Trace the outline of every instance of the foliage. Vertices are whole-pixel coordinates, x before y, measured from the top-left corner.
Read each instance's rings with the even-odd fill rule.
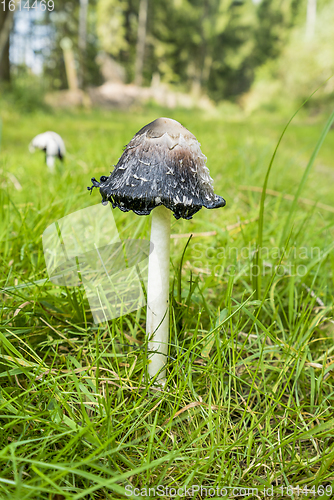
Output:
[[[327,106],[332,100],[334,85],[332,77],[334,73],[334,46],[333,42],[334,2],[330,0],[324,4],[318,14],[315,34],[313,38],[307,40],[304,22],[297,25],[291,32],[289,40],[278,59],[270,60],[257,70],[255,81],[250,95],[247,100],[249,109],[255,108],[259,105],[264,105],[273,109],[285,105],[290,101],[295,105],[304,101],[314,91],[319,88],[314,100],[310,102],[311,107],[324,101]]]
[[[48,108],[44,101],[45,87],[44,89],[40,79],[35,75],[29,74],[25,66],[17,66],[13,72],[13,80],[11,84],[2,84],[0,87],[0,104],[3,109],[15,109],[19,110],[23,113],[29,113],[34,112],[37,110],[48,110]]]
[[[295,0],[286,0],[282,9],[282,3],[264,1],[257,7],[254,3],[232,0],[208,0],[201,2],[194,0],[178,0],[172,1],[163,0],[159,2],[151,2],[149,11],[147,45],[145,66],[146,82],[148,83],[154,74],[159,74],[163,81],[185,84],[194,90],[204,89],[213,97],[218,100],[240,94],[247,89],[252,81],[254,68],[270,57],[276,56],[280,52],[283,40],[289,27],[293,24],[297,12]],[[134,58],[134,49],[137,24],[138,3],[122,0],[100,0],[98,4],[98,31],[103,47],[122,62],[127,62],[130,73]],[[275,36],[275,30],[280,32]]]
[[[61,40],[66,37],[70,38],[72,42],[78,70],[81,62],[78,46],[78,30],[79,2],[75,1],[61,0],[55,3],[55,9],[43,20],[50,26],[50,43],[42,51],[44,58],[44,77],[49,88],[58,89],[62,89],[68,87],[66,76],[63,54],[60,44]],[[88,15],[88,32],[86,54],[84,61],[84,86],[101,84],[101,79],[97,62],[96,57],[100,48],[95,28],[96,24],[95,0],[89,2]]]
[[[226,209],[201,211],[190,221],[173,221],[173,234],[217,232],[193,237],[187,248],[181,273],[181,301],[178,295],[179,264],[187,238],[174,238],[171,245],[172,282],[171,333],[168,389],[160,391],[145,381],[145,310],[95,326],[82,288],[55,287],[47,280],[40,236],[46,227],[63,216],[99,202],[99,193],[87,194],[90,177],[107,174],[131,136],[147,122],[169,111],[146,109],[134,113],[86,112],[24,115],[19,111],[2,109],[3,129],[0,162],[0,234],[2,303],[0,328],[1,424],[1,498],[14,500],[61,498],[69,499],[124,498],[126,487],[190,487],[257,487],[263,498],[263,489],[273,486],[276,496],[291,498],[291,488],[280,496],[280,488],[290,485],[306,490],[333,485],[333,298],[334,288],[333,231],[333,183],[327,181],[333,176],[332,137],[327,137],[301,194],[284,251],[279,244],[291,210],[291,203],[324,123],[304,122],[297,116],[286,131],[272,167],[263,212],[263,252],[262,303],[255,300],[251,271],[256,243],[261,185],[277,140],[285,124],[275,115],[256,116],[249,120],[174,110],[172,117],[180,121],[197,136],[207,157],[216,192],[228,199]],[[69,152],[65,164],[57,166],[57,175],[51,176],[46,169],[42,153],[29,156],[26,147],[35,133],[52,128],[64,137]],[[149,237],[149,219],[115,210],[114,215],[123,237]]]
[[[132,43],[135,43],[135,37],[136,27],[133,22],[135,17],[133,11],[131,17],[131,11],[132,11],[130,3],[125,0],[102,0],[98,2],[97,9],[97,17],[98,33],[104,50],[112,55],[117,57],[123,52],[129,50],[130,43],[129,39],[132,38]],[[138,10],[138,1],[134,9]]]
[[[333,72],[333,37],[332,32],[334,5],[333,0],[317,0],[318,11],[317,26],[314,38],[306,39],[306,15],[307,1],[289,0],[264,0],[260,1],[232,0],[161,0],[149,2],[147,24],[143,76],[145,85],[160,81],[178,86],[181,90],[193,93],[196,97],[203,91],[217,102],[228,99],[243,105],[250,111],[263,104],[268,110],[287,106],[293,108],[305,100],[308,95],[330,78]],[[44,57],[43,86],[52,89],[68,88],[62,50],[59,43],[66,36],[72,40],[77,69],[83,65],[83,86],[103,83],[95,57],[101,50],[109,54],[126,70],[127,82],[133,82],[137,45],[139,0],[93,0],[89,2],[86,53],[84,59],[78,47],[79,2],[71,0],[58,0],[52,13],[46,12],[43,19],[35,19],[35,23],[45,23],[49,28],[50,41],[41,51]],[[330,79],[318,94],[319,98],[311,102],[330,102],[334,83]]]
[[[317,22],[316,32],[314,38],[310,40],[305,40],[305,36],[302,29],[296,29],[293,33],[290,44],[286,48],[279,63],[279,73],[283,83],[296,100],[302,99],[308,95],[316,88],[325,83],[334,73],[334,38],[333,34],[334,12],[334,1],[331,1],[319,14]],[[322,91],[325,95],[333,92],[334,86],[334,81],[328,81],[325,85]],[[287,66],[290,70],[286,71]]]
[[[108,53],[112,55],[117,61],[123,64],[127,71],[129,79],[132,79],[134,74],[135,49],[137,38],[137,32],[139,0],[99,0],[97,4],[97,31],[102,48]]]
[[[217,101],[228,98],[236,98],[248,90],[253,81],[255,70],[268,60],[278,58],[287,40],[291,28],[297,21],[304,5],[296,0],[263,0],[259,5],[251,1],[237,0],[162,0],[149,2],[144,70],[144,81],[146,85],[150,84],[153,76],[158,77],[163,81],[181,86],[196,93],[204,91]],[[139,0],[97,0],[89,5],[89,41],[86,62],[86,84],[95,84],[100,81],[95,59],[97,53],[101,48],[126,68],[128,81],[133,81],[137,39]],[[51,47],[45,50],[45,76],[51,87],[66,88],[66,82],[62,52],[59,46],[60,39],[67,35],[73,41],[77,60],[80,60],[77,48],[78,14],[78,2],[63,0],[57,3],[55,10],[49,17],[52,39]]]

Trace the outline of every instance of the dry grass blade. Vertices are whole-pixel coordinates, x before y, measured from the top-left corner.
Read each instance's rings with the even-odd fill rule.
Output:
[[[179,234],[175,233],[171,234],[170,238],[172,239],[176,239],[189,238],[190,236],[195,237],[206,237],[215,236],[217,235],[217,231],[210,231],[206,232],[190,233],[185,233]],[[254,219],[248,220],[240,221],[236,223],[229,225],[224,228],[222,228],[222,230],[231,231],[234,229],[247,225],[257,220],[257,218],[252,218]]]
[[[15,311],[13,315],[13,317],[16,317],[22,309],[26,306],[30,304],[33,304],[33,302],[29,301],[27,301],[25,302],[18,307]]]
[[[316,206],[327,211],[334,213],[334,207],[312,200],[305,198],[298,198],[298,202],[312,206]],[[281,197],[287,200],[292,201],[294,200],[294,196],[270,189],[266,189],[266,194],[277,197]],[[257,192],[262,193],[262,188],[257,186],[239,186],[240,190]]]
[[[173,420],[181,414],[190,409],[200,406],[207,408],[209,408],[209,404],[202,402],[196,401],[188,404],[179,410],[171,417],[165,420],[165,422],[161,425],[166,425],[169,421]],[[215,410],[215,411],[220,409],[220,407],[216,405],[210,405],[211,410]]]

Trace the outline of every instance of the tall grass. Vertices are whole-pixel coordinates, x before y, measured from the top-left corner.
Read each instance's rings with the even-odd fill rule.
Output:
[[[221,497],[266,498],[265,490],[272,487],[277,498],[297,498],[300,494],[330,499],[334,480],[333,413],[333,294],[334,282],[332,184],[327,181],[334,164],[325,141],[315,175],[307,168],[311,184],[305,183],[304,166],[314,144],[325,138],[321,124],[291,123],[277,153],[270,180],[276,195],[260,195],[256,188],[262,186],[280,130],[284,127],[279,118],[268,125],[267,117],[245,122],[176,111],[171,114],[194,132],[202,144],[215,185],[215,191],[227,198],[227,209],[212,211],[203,210],[190,221],[174,221],[171,257],[173,264],[168,385],[160,391],[146,379],[145,310],[140,310],[104,324],[95,325],[82,287],[57,287],[48,281],[40,237],[47,226],[69,213],[99,202],[99,196],[85,193],[90,177],[106,175],[130,138],[143,124],[169,111],[149,109],[132,113],[81,112],[21,117],[19,132],[16,115],[5,114],[0,165],[3,188],[0,192],[1,277],[0,373],[1,381],[0,406],[0,497],[4,499],[93,499],[142,498],[204,498],[218,488]],[[64,166],[59,165],[56,176],[49,176],[40,155],[28,156],[27,144],[36,133],[52,128],[64,136],[70,154]],[[114,211],[121,238],[149,237],[150,219]],[[257,298],[252,277],[254,252],[259,243],[259,230],[263,249],[261,289]],[[301,192],[316,204],[292,203],[286,196]],[[314,193],[321,197],[324,208],[318,210]],[[22,189],[16,188],[8,173],[14,175]],[[280,239],[286,229],[287,235],[283,252]],[[328,177],[318,173],[326,166]],[[194,237],[176,237],[191,232]]]

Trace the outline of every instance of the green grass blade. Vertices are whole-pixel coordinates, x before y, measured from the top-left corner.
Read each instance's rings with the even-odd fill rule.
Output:
[[[255,283],[255,296],[258,301],[261,297],[261,281],[263,265],[262,264],[261,254],[261,250],[263,243],[263,234],[264,212],[264,205],[266,197],[266,193],[269,177],[272,167],[273,163],[275,159],[278,148],[284,136],[287,129],[294,118],[303,107],[319,89],[316,89],[300,106],[294,113],[289,120],[285,126],[281,134],[277,143],[269,164],[265,177],[262,190],[259,213],[258,226],[257,247],[255,252],[253,268],[257,272],[255,273],[252,272],[252,276],[255,276],[254,285]]]
[[[313,151],[300,182],[292,203],[285,223],[280,242],[279,247],[283,245],[288,231],[290,226],[292,217],[295,211],[297,206],[298,200],[304,187],[313,165],[315,160],[324,141],[334,121],[334,110],[333,110],[323,130]]]

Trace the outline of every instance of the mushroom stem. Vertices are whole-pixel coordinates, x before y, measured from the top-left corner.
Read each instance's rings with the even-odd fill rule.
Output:
[[[48,167],[51,172],[53,172],[55,167],[55,158],[54,156],[46,155],[46,162]]]
[[[162,205],[155,208],[152,214],[151,237],[151,242],[153,245],[153,250],[149,258],[148,282],[147,295],[147,315],[146,330],[149,341],[148,346],[149,351],[155,351],[150,357],[148,368],[149,376],[153,377],[158,373],[158,382],[163,385],[166,380],[166,365],[168,348],[169,332],[169,277],[170,243],[170,225],[171,211]]]

